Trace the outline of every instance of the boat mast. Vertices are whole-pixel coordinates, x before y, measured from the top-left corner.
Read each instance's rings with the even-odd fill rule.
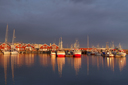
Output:
[[[61,39],[60,46],[62,50],[63,48],[62,36]]]
[[[122,49],[120,42],[118,48],[119,46],[119,50],[123,50]]]
[[[7,45],[8,35],[8,24],[7,24],[5,37],[5,42]]]
[[[13,33],[12,43],[13,49],[11,50],[14,50],[14,39],[16,38],[15,35],[15,30],[14,28]]]
[[[15,34],[15,30],[14,28],[13,33],[12,44],[13,45],[14,44]]]
[[[106,49],[109,50],[109,44],[108,46],[109,42],[106,42]]]
[[[61,38],[60,36],[59,43],[59,47],[61,51],[63,48],[62,36]]]
[[[116,48],[114,46],[114,40],[112,43],[112,49]]]

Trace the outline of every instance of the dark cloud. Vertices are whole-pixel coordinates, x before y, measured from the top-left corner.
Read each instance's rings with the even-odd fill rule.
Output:
[[[109,42],[114,41],[117,46],[119,42],[120,44],[125,45],[124,47],[128,48],[127,43],[128,42],[127,38],[128,38],[127,34],[128,28],[127,30],[128,24],[127,26],[128,21],[128,17],[127,4],[126,4],[128,1],[122,1],[118,0],[114,1],[107,0],[96,0],[98,1],[90,0],[50,0],[40,0],[36,1],[32,0],[14,0],[6,2],[5,0],[0,0],[0,18],[1,16],[0,23],[0,42],[4,42],[5,31],[7,23],[8,23],[9,27],[9,40],[11,43],[13,29],[16,29],[16,41],[20,41],[32,43],[51,43],[56,42],[58,45],[59,39],[59,37],[63,37],[64,46],[66,47],[67,45],[70,46],[70,44],[74,43],[76,39],[78,39],[81,47],[85,47],[86,45],[87,39],[86,39],[88,34],[90,38],[90,46],[100,44],[101,46],[104,45],[105,47],[106,42]],[[86,3],[87,5],[84,4]]]

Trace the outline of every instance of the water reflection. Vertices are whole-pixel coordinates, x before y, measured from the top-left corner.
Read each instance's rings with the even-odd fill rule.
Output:
[[[17,67],[19,67],[23,65],[30,66],[33,64],[34,64],[34,55],[33,54],[29,55],[31,54],[27,55],[20,54],[18,55],[10,55],[12,56],[8,55],[1,55],[0,58],[0,64],[3,68],[4,66],[4,71],[5,85],[7,84],[7,74],[8,70],[10,67],[11,66],[12,80],[14,85],[15,81],[14,80],[14,69]]]
[[[16,61],[15,65],[16,63],[19,67],[25,65],[29,67],[33,65],[34,63],[34,58],[35,54],[19,54],[16,58],[15,56]]]
[[[122,57],[124,58],[116,58],[116,63],[118,63],[120,71],[124,70],[123,69],[126,65],[126,57]]]
[[[79,70],[81,67],[81,58],[74,58],[74,68],[76,72],[76,75],[78,75]]]
[[[114,62],[114,57],[107,57],[107,67],[110,67],[113,72],[114,70],[114,66],[115,68],[114,64],[115,60]]]
[[[89,57],[87,55],[87,75],[89,75]]]
[[[104,68],[108,67],[109,68],[114,72],[115,71],[115,67],[119,67],[119,69],[121,72],[126,65],[126,57],[116,58],[112,57],[108,57],[96,56],[84,56],[84,60],[85,59],[83,62],[83,65],[85,61],[87,63],[84,64],[87,64],[87,75],[89,75],[89,67],[90,65],[94,67],[97,67],[97,70],[100,70],[100,68]]]
[[[58,70],[60,77],[62,76],[62,69],[65,64],[65,58],[61,58],[57,57]]]
[[[107,57],[107,67],[110,67],[112,71],[116,71],[113,69],[117,66],[118,66],[120,71],[122,71],[124,67],[125,65],[126,67],[126,57],[117,58],[111,57]]]
[[[14,67],[16,63],[17,60],[15,59],[19,56],[15,55],[11,55],[11,66],[12,76],[12,80],[14,84]]]
[[[4,63],[3,61],[4,73],[5,81],[5,85],[7,84],[7,67],[8,67],[10,62],[9,61],[10,56],[8,55],[4,55],[3,58]]]
[[[51,66],[51,70],[55,72],[56,70],[61,78],[62,77],[63,69],[65,69],[69,70],[70,73],[72,71],[70,71],[71,69],[69,68],[67,69],[67,66],[71,66],[74,69],[75,73],[74,75],[79,75],[79,71],[84,71],[85,68],[87,72],[86,74],[89,75],[91,75],[91,72],[94,71],[105,71],[107,72],[109,70],[113,72],[119,70],[121,72],[124,68],[126,65],[126,59],[127,57],[118,58],[110,57],[94,56],[84,56],[84,55],[80,58],[67,57],[61,58],[55,56],[51,56],[46,54],[41,54],[37,55],[33,54],[20,54],[18,55],[10,55],[12,56],[6,55],[1,55],[0,58],[0,66],[3,67],[4,73],[4,81],[2,81],[6,84],[4,85],[8,84],[7,81],[7,80],[12,79],[13,84],[15,84],[15,77],[16,71],[20,71],[18,70],[14,70],[21,68],[25,66],[28,68],[32,67],[34,65],[42,65],[44,67]],[[11,78],[6,78],[10,76],[7,75],[11,75]],[[58,71],[54,68],[58,67]],[[35,69],[40,70],[40,68],[37,68]],[[9,74],[9,72],[10,70],[11,74]],[[24,70],[26,71],[25,68]],[[36,62],[34,61],[38,61]],[[64,73],[66,73],[65,71]],[[38,62],[39,61],[39,64]]]
[[[39,54],[40,62],[41,65],[47,67],[49,64],[50,66],[50,61],[47,59],[50,58],[50,55],[46,54]]]
[[[56,55],[52,55],[51,58],[51,63],[53,71],[55,72],[56,60]]]

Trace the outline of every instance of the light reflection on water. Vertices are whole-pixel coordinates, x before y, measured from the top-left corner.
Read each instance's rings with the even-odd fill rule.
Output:
[[[66,57],[62,58],[57,57],[58,70],[58,72],[61,78],[62,74],[62,71],[65,64],[65,58]]]
[[[47,68],[47,67],[51,66],[52,67],[51,70],[55,73],[56,71],[59,75],[59,78],[63,77],[64,69],[69,69],[69,73],[71,69],[67,68],[67,66],[70,66],[74,68],[75,74],[76,76],[80,74],[80,72],[84,71],[85,68],[86,70],[86,75],[90,75],[92,70],[95,71],[100,71],[102,69],[107,69],[106,73],[109,69],[113,72],[116,70],[122,71],[125,66],[126,68],[126,59],[127,57],[118,58],[110,57],[94,56],[88,56],[84,55],[80,58],[67,57],[61,58],[53,56],[51,56],[47,54],[38,54],[40,55],[32,54],[20,54],[18,55],[11,56],[5,55],[1,55],[0,58],[0,66],[4,68],[4,69],[1,68],[0,70],[4,70],[4,74],[3,78],[1,75],[0,79],[3,79],[4,77],[4,84],[7,85],[11,80],[8,81],[8,77],[11,78],[7,75],[11,75],[12,80],[13,84],[15,84],[15,74],[16,70],[15,69],[23,68],[25,66],[29,68],[33,67],[35,70],[34,65],[38,66],[39,65],[40,65]],[[11,69],[11,71],[10,70],[8,69]],[[36,69],[39,70],[41,69]],[[48,74],[50,73],[45,73]],[[11,74],[9,73],[11,72]],[[0,74],[2,74],[1,72]],[[65,73],[64,75],[66,75]],[[56,74],[55,76],[57,76]],[[38,62],[35,62],[36,61]]]
[[[81,67],[81,58],[74,58],[74,68],[76,72],[76,75],[78,75],[79,70]]]

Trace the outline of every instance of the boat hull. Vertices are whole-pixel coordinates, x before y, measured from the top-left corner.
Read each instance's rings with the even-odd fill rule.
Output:
[[[108,57],[114,57],[114,54],[109,54]]]
[[[56,53],[55,52],[51,52],[51,55],[56,55]]]
[[[81,57],[81,54],[75,54],[72,56],[77,57]]]
[[[58,54],[60,55],[57,55],[57,57],[64,57],[66,56],[62,54]]]
[[[73,56],[76,57],[81,57],[81,51],[74,51],[74,52]]]
[[[121,53],[121,56],[124,57],[126,56],[126,53]]]
[[[116,59],[117,58],[121,57],[121,55],[115,55]]]
[[[3,52],[5,56],[6,55],[10,55],[10,52]]]
[[[13,51],[15,52],[11,52],[11,55],[17,55],[19,53],[17,52]]]
[[[65,57],[65,51],[58,51],[57,53],[57,57]]]

